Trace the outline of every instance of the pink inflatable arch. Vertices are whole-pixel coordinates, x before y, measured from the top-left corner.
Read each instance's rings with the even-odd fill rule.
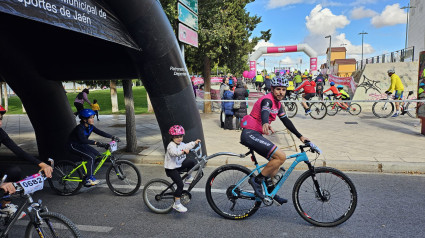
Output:
[[[317,54],[309,45],[305,44],[299,44],[297,45],[288,46],[266,47],[261,47],[257,49],[254,53],[250,55],[249,59],[250,63],[250,71],[255,71],[256,73],[256,61],[264,54],[284,53],[293,52],[303,52],[309,56],[310,58],[310,70],[314,75],[317,71]]]

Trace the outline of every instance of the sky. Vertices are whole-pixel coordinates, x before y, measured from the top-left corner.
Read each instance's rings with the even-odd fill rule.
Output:
[[[250,15],[258,15],[262,20],[253,32],[252,36],[261,36],[261,31],[271,30],[272,37],[268,42],[260,41],[255,48],[263,46],[284,46],[304,43],[310,45],[318,54],[318,67],[326,61],[326,50],[331,42],[324,36],[331,35],[332,47],[346,46],[347,50],[347,58],[361,59],[362,49],[362,36],[358,33],[363,32],[369,33],[364,35],[363,52],[364,59],[403,49],[405,45],[407,10],[399,8],[407,5],[411,1],[379,0],[258,0],[245,6]],[[265,64],[268,71],[273,67],[283,66],[300,67],[300,59],[302,59],[302,70],[309,68],[309,58],[302,52],[295,52],[272,56],[272,55],[261,57],[257,60],[257,69],[264,67],[264,58],[266,58]]]

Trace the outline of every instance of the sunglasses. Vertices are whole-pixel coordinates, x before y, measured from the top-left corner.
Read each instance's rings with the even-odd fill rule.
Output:
[[[175,135],[177,136],[173,136],[173,138],[183,138],[183,135]]]

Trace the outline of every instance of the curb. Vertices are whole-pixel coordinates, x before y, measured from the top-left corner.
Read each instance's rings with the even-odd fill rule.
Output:
[[[316,167],[332,167],[342,171],[370,172],[377,173],[397,173],[420,174],[425,174],[425,163],[415,162],[383,162],[361,161],[329,160],[328,161],[318,160],[315,164]],[[248,157],[241,159],[241,158],[221,156],[210,160],[207,164],[208,167],[218,167],[227,164],[237,164],[251,168],[255,167],[252,161]],[[164,156],[154,155],[141,156],[139,155],[130,155],[130,156],[121,157],[139,165],[163,165]],[[306,170],[308,166],[304,163],[299,163],[295,169],[296,170]],[[284,163],[286,168],[292,164],[292,161],[288,161]],[[268,162],[264,159],[259,159],[258,163],[262,164]]]
[[[315,164],[312,162],[316,167],[332,167],[342,171],[370,172],[375,173],[395,173],[418,174],[425,174],[425,163],[421,162],[384,162],[362,161],[331,160],[317,160]],[[120,158],[130,161],[137,165],[154,165],[163,166],[164,155],[157,155],[160,153],[153,153],[153,155],[133,155],[125,154]],[[207,164],[208,167],[217,167],[228,164],[236,164],[251,168],[255,167],[252,161],[248,157],[242,158],[221,156],[211,159]],[[11,162],[18,164],[31,164],[23,159],[17,158],[13,153],[0,153],[2,160],[0,164],[7,164]],[[307,168],[306,163],[299,163],[295,169],[296,170],[306,170]],[[292,160],[289,160],[284,164],[287,169],[292,164]],[[258,162],[261,164],[268,162],[263,158],[258,158]]]

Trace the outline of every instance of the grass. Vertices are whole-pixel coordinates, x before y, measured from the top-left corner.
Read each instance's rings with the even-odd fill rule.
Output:
[[[100,110],[99,114],[112,114],[112,107],[111,103],[110,90],[106,89],[107,90],[91,90],[88,96],[89,100],[93,103],[93,99],[97,99],[99,105],[101,110]],[[145,89],[142,85],[137,87],[133,87],[133,94],[134,100],[135,114],[147,113],[147,94]],[[8,114],[22,114],[22,104],[20,98],[15,96],[9,98],[9,103]],[[113,113],[116,114],[125,114],[124,96],[122,87],[117,89],[118,97],[118,101],[119,113]],[[67,93],[68,100],[71,107],[73,111],[77,111],[76,110],[73,103],[78,93]],[[85,108],[91,108],[87,103],[83,103]]]

